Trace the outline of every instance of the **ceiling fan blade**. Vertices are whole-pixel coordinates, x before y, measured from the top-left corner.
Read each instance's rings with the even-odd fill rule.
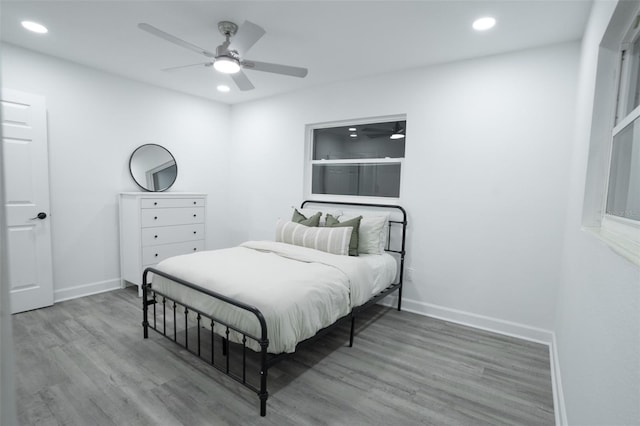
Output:
[[[230,48],[237,51],[241,55],[245,54],[266,32],[263,28],[249,21],[244,21],[240,26],[235,36],[232,37]]]
[[[145,23],[139,23],[138,28],[151,34],[170,42],[187,49],[205,56],[213,58],[215,57],[215,54],[199,47],[174,36],[159,29],[149,24]]]
[[[162,71],[169,72],[170,72],[186,68],[194,67],[199,66],[209,67],[213,65],[213,62],[203,62],[205,63],[200,63],[171,67],[162,69]]]
[[[253,85],[246,75],[246,74],[241,71],[238,72],[233,74],[229,74],[237,86],[241,91],[246,91],[254,89]]]
[[[273,73],[303,78],[307,75],[308,71],[306,68],[297,67],[271,63],[254,61],[251,60],[241,61],[242,66],[247,69]]]

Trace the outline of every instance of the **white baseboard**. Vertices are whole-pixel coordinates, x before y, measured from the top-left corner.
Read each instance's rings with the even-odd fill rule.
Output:
[[[556,421],[556,426],[564,426],[568,425],[562,385],[560,366],[556,338],[555,333],[553,333],[552,343],[549,348],[551,364],[551,374],[553,390],[555,419]]]
[[[445,307],[409,299],[403,298],[402,303],[402,309],[406,311],[476,328],[526,340],[549,345],[553,344],[553,333],[552,331],[504,320]],[[397,297],[395,295],[384,299],[383,304],[389,306],[397,306]]]
[[[54,291],[54,303],[105,292],[121,288],[121,280],[119,278],[99,282],[84,284],[68,288],[60,289]]]
[[[555,333],[552,331],[504,320],[431,304],[403,298],[402,303],[402,310],[438,319],[496,333],[547,345],[549,349],[551,377],[554,403],[554,410],[556,426],[567,425],[567,421],[557,348]],[[397,305],[397,296],[393,295],[382,300],[380,304],[393,307]]]

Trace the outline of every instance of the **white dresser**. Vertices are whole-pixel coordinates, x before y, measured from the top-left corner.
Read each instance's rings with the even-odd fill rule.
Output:
[[[173,192],[167,193],[139,192],[120,193],[120,250],[122,282],[123,286],[128,282],[137,285],[141,295],[142,276],[144,269],[172,256],[190,253],[205,249],[206,226],[205,228],[206,194]]]

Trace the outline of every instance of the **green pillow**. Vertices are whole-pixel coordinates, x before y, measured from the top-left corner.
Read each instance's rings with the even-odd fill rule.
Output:
[[[362,216],[357,217],[343,222],[340,222],[334,217],[330,214],[327,214],[326,218],[325,227],[351,227],[353,228],[350,240],[349,247],[349,256],[358,256],[359,229]]]
[[[318,227],[319,223],[322,213],[318,212],[312,216],[308,218],[303,215],[296,209],[294,209],[293,217],[292,217],[291,221],[297,223],[307,226],[314,227]]]

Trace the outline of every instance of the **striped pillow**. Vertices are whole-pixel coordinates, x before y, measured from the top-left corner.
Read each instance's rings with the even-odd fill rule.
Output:
[[[349,255],[349,244],[353,227],[322,228],[306,226],[292,222],[287,222],[279,220],[276,226],[276,241],[314,249],[338,255]]]

